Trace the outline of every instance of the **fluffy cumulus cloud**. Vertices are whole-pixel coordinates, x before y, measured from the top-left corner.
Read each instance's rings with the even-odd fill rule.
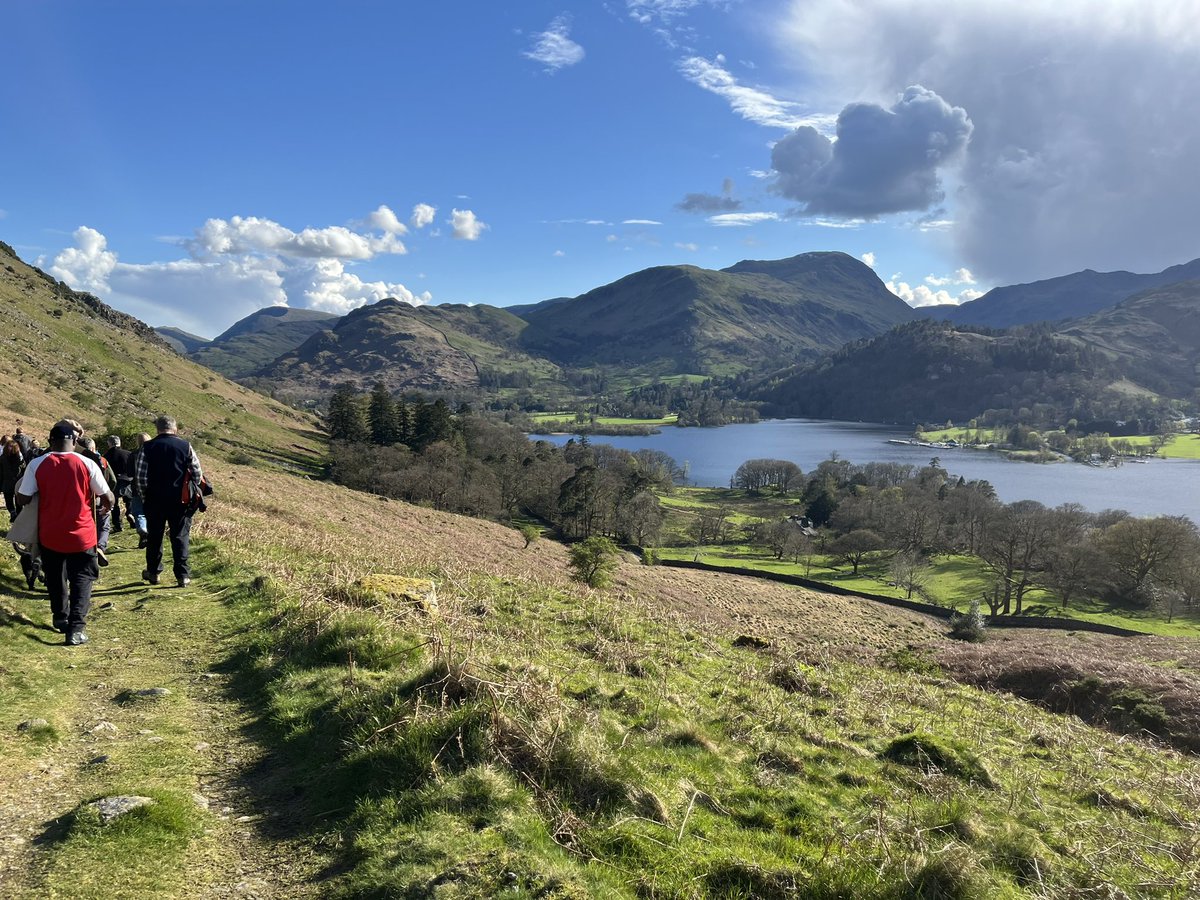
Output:
[[[972,285],[976,282],[967,269],[960,269],[952,276],[927,276],[923,284],[912,285],[900,279],[900,274],[893,275],[886,283],[887,288],[911,306],[916,307],[966,303],[981,296],[985,293],[973,287],[963,287],[963,285]],[[946,291],[945,286],[954,286],[962,288],[956,292]]]
[[[154,325],[176,325],[206,336],[214,336],[238,319],[266,305],[294,305],[341,313],[388,296],[419,304],[431,300],[429,292],[415,293],[400,283],[364,280],[347,267],[384,255],[403,255],[407,250],[397,236],[408,230],[389,207],[382,205],[352,228],[340,225],[296,231],[269,219],[254,217],[211,218],[179,245],[188,253],[187,258],[139,264],[121,262],[100,231],[84,226],[74,232],[74,243],[49,260],[38,261],[51,273],[77,289],[89,291]],[[485,228],[470,214],[476,228]]]
[[[790,14],[772,29],[784,58],[796,64],[806,85],[826,102],[850,96],[880,100],[917,82],[969,112],[974,127],[951,200],[953,223],[943,226],[972,270],[987,281],[1025,281],[1086,268],[1154,270],[1195,257],[1200,243],[1200,179],[1194,175],[1200,152],[1200,117],[1195,114],[1194,84],[1200,83],[1200,19],[1191,5],[1169,0],[1057,0],[971,0],[791,0]]]
[[[98,231],[86,226],[81,226],[72,234],[76,246],[65,249],[56,256],[48,269],[50,274],[76,289],[96,293],[103,293],[106,289],[108,279],[117,264],[117,255],[107,249],[107,238]]]
[[[474,241],[479,239],[483,231],[489,227],[477,218],[475,213],[470,210],[453,209],[450,222],[452,228],[453,238],[461,240]]]
[[[424,228],[433,222],[436,212],[436,207],[423,203],[418,203],[413,208],[410,220],[412,227],[418,229]]]
[[[772,150],[772,165],[778,176],[773,188],[784,197],[804,203],[805,213],[872,218],[887,213],[927,209],[944,199],[939,170],[956,160],[968,144],[973,126],[964,108],[952,106],[935,93],[920,86],[909,86],[890,108],[870,103],[855,103],[844,108],[837,120],[837,141],[832,141],[810,126],[802,126],[778,142]]]
[[[570,19],[564,15],[553,20],[545,31],[536,34],[533,46],[523,53],[524,56],[539,63],[552,72],[577,64],[582,61],[585,55],[584,48],[569,37]]]
[[[860,259],[867,265],[872,268],[874,268],[876,261],[876,257],[874,252],[866,252],[861,255]]]

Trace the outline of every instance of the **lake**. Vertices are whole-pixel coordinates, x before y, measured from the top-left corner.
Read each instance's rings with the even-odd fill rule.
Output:
[[[595,436],[589,440],[631,450],[647,448],[663,451],[688,468],[688,483],[703,486],[727,486],[740,463],[753,458],[776,458],[794,461],[806,474],[834,452],[854,463],[881,461],[925,465],[935,454],[947,470],[970,480],[988,480],[1004,502],[1031,498],[1051,507],[1073,501],[1094,512],[1110,508],[1125,509],[1137,515],[1186,515],[1200,523],[1200,460],[1154,460],[1112,468],[1098,468],[1076,463],[1037,464],[1011,461],[999,453],[961,449],[934,449],[885,443],[890,438],[908,438],[910,434],[895,426],[822,420],[788,419],[710,428],[663,427],[661,434],[635,437]],[[530,436],[563,445],[571,436]]]

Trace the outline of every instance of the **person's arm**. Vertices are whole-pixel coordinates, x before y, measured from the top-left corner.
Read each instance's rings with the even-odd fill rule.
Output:
[[[134,479],[138,496],[145,497],[148,485],[148,467],[146,461],[144,447],[136,455],[136,459],[134,469]]]
[[[203,479],[203,474],[200,462],[194,448],[189,445],[190,453],[190,458],[191,476],[193,483],[198,485]]]
[[[110,512],[115,502],[115,498],[101,469],[94,461],[84,458],[88,465],[90,476],[91,490],[100,502],[99,507],[102,514]]]
[[[41,456],[29,462],[24,474],[16,486],[15,502],[20,506],[24,506],[31,502],[38,489],[35,473],[38,467]]]

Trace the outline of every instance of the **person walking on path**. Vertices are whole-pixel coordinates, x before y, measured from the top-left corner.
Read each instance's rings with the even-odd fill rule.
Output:
[[[121,513],[121,501],[124,500],[126,516],[130,514],[130,502],[132,498],[133,471],[131,465],[132,453],[121,446],[121,437],[111,434],[107,439],[107,448],[103,455],[110,467],[116,479],[115,494],[118,502],[113,506],[111,530],[115,534],[124,528]]]
[[[138,549],[144,549],[147,544],[147,526],[142,496],[139,491],[136,479],[137,466],[145,443],[150,440],[150,435],[144,432],[137,435],[137,445],[135,450],[131,452],[128,471],[133,479],[131,486],[131,495],[127,503],[127,513],[133,526],[139,535]]]
[[[4,446],[0,454],[0,490],[3,494],[5,505],[11,521],[16,516],[15,489],[24,471],[25,465],[24,458],[19,444],[14,440],[10,440]]]
[[[88,643],[85,627],[94,583],[99,575],[96,522],[93,516],[93,501],[99,497],[101,511],[107,516],[115,499],[99,467],[90,459],[75,452],[77,433],[72,422],[63,419],[50,430],[49,451],[30,462],[17,494],[17,503],[23,506],[39,496],[38,541],[55,628],[65,633],[68,647]]]
[[[191,496],[198,496],[203,475],[198,457],[189,443],[178,436],[176,419],[161,415],[155,422],[157,435],[143,445],[136,464],[135,481],[143,502],[147,525],[146,568],[142,574],[143,580],[157,585],[162,568],[162,545],[164,530],[169,536],[172,550],[174,575],[179,587],[190,584],[189,549],[192,509],[190,502]]]

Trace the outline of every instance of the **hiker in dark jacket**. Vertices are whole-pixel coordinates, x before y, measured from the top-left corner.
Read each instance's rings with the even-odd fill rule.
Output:
[[[203,475],[198,458],[190,444],[177,435],[177,422],[169,416],[160,416],[156,421],[157,436],[144,444],[136,462],[135,481],[144,506],[147,524],[146,568],[142,574],[143,580],[157,585],[162,568],[162,544],[164,529],[168,533],[172,549],[174,574],[179,588],[190,584],[189,545],[192,508],[189,501],[193,494],[198,495]]]
[[[115,495],[118,501],[113,505],[111,529],[113,533],[120,532],[123,526],[120,505],[120,501],[124,499],[126,515],[130,514],[129,506],[133,492],[132,484],[134,475],[131,463],[131,452],[121,447],[121,437],[111,434],[107,439],[107,448],[103,455],[116,478]]]
[[[10,440],[0,453],[0,490],[3,494],[5,504],[11,520],[16,515],[15,492],[16,486],[24,471],[25,464],[20,445],[14,440]]]

